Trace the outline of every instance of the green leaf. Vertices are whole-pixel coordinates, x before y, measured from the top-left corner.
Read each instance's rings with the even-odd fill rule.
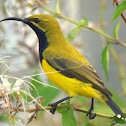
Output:
[[[75,38],[77,34],[80,30],[80,27],[75,27],[77,28],[72,29],[71,36],[73,39]]]
[[[118,7],[117,5],[116,11],[115,11],[111,20],[111,22],[115,20],[126,8],[126,1],[123,1]]]
[[[74,39],[75,38],[77,34],[80,30],[82,28],[88,26],[88,21],[86,16],[85,19],[86,20],[81,20],[77,27],[73,29],[72,28],[71,37]]]
[[[88,20],[86,16],[85,19],[80,21],[81,22],[77,25],[82,28],[83,27],[89,26],[88,25]]]
[[[125,124],[126,122],[124,119],[120,118],[119,118],[116,116],[114,116],[114,121],[117,123],[121,124]]]
[[[64,109],[62,112],[62,118],[63,126],[77,126],[77,124],[73,111],[73,107],[72,106],[68,109]]]
[[[112,43],[108,43],[104,48],[102,52],[102,59],[103,69],[104,69],[107,81],[108,83],[108,77],[109,63],[109,50],[108,52],[109,45]]]
[[[113,33],[115,38],[118,39],[118,33],[121,21],[121,19],[115,26]]]
[[[57,0],[56,7],[56,11],[59,15],[61,13],[60,10],[59,4],[59,0]]]

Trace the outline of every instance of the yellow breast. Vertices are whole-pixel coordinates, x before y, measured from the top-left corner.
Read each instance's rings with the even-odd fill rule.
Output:
[[[93,98],[93,97],[98,99],[102,101],[104,101],[101,99],[101,95],[98,95],[102,93],[101,92],[97,90],[92,88],[92,85],[88,83],[88,84],[85,83],[81,81],[74,78],[70,78],[63,75],[56,70],[47,63],[45,59],[43,59],[42,62],[42,66],[44,71],[49,79],[55,84],[59,87],[63,89],[63,90],[69,94],[69,96],[73,97],[79,95]]]

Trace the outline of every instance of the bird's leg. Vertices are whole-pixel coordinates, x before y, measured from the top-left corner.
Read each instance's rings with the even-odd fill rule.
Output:
[[[65,101],[73,97],[68,97],[70,96],[66,97],[56,102],[50,104],[47,106],[51,106],[53,108],[49,111],[53,114],[54,114],[57,108],[57,105],[60,104],[60,103]]]
[[[92,98],[91,102],[91,106],[88,113],[87,112],[87,116],[89,116],[89,119],[94,119],[96,116],[96,114],[93,114],[94,106],[94,98]]]

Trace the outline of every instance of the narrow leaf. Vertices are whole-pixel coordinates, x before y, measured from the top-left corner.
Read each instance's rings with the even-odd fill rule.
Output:
[[[116,11],[115,11],[111,20],[111,22],[115,20],[126,8],[126,1],[123,1],[118,7],[117,5]]]
[[[75,27],[77,28],[72,29],[71,36],[73,39],[75,38],[80,29],[80,27]]]
[[[121,19],[115,26],[113,33],[115,38],[118,39],[118,33],[121,22]]]
[[[104,69],[107,81],[108,83],[108,77],[109,63],[109,50],[108,52],[109,45],[112,43],[108,43],[104,48],[102,52],[102,59],[103,69]]]
[[[77,27],[73,29],[72,30],[71,34],[70,34],[73,39],[75,38],[77,34],[80,30],[82,28],[88,26],[88,21],[86,16],[85,19],[86,20],[81,20]]]
[[[59,15],[61,13],[60,10],[59,4],[59,0],[57,0],[56,7],[56,11]]]
[[[62,118],[63,126],[77,126],[77,124],[73,111],[73,107],[72,106],[68,109],[64,109],[64,111],[62,113]]]

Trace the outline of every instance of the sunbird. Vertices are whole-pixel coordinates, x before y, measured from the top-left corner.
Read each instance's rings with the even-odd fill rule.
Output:
[[[66,100],[76,96],[84,96],[90,98],[92,98],[91,106],[87,115],[89,115],[89,119],[94,119],[96,115],[94,113],[93,115],[94,105],[94,98],[95,98],[105,103],[113,110],[117,117],[119,117],[125,119],[125,117],[123,113],[116,103],[111,99],[112,95],[110,91],[106,88],[103,82],[96,72],[96,71],[90,64],[86,59],[84,56],[83,56],[73,47],[70,44],[65,38],[56,19],[51,16],[44,14],[37,14],[39,15],[34,15],[27,18],[21,19],[22,18],[12,17],[6,18],[0,21],[0,22],[10,20],[20,21],[28,25],[33,29],[37,36],[39,41],[39,56],[42,67],[48,78],[55,84],[68,93],[69,96],[62,99],[54,103],[48,104],[53,108],[49,111],[54,114],[57,108],[57,105]]]

